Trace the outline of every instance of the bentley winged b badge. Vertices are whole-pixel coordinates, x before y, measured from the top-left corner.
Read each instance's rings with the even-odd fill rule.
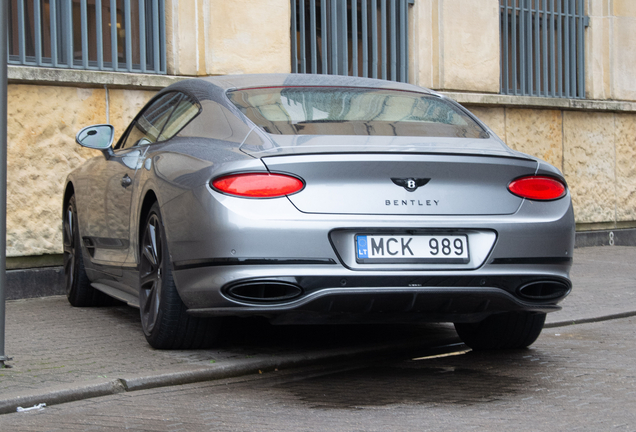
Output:
[[[411,192],[415,191],[418,187],[426,185],[431,179],[429,178],[391,178],[394,184],[405,188],[407,191]]]

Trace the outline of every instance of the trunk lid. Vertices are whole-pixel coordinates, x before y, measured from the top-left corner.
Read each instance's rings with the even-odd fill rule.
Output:
[[[366,152],[297,154],[285,150],[286,155],[261,157],[269,171],[293,174],[302,178],[307,186],[300,192],[287,197],[301,212],[329,214],[410,215],[502,215],[516,212],[523,200],[508,191],[507,186],[514,179],[521,176],[535,174],[538,162],[528,157],[524,158],[506,148],[492,149],[482,147],[479,153],[476,148],[469,151],[465,148],[444,148],[444,154],[423,154],[400,151],[370,153]]]

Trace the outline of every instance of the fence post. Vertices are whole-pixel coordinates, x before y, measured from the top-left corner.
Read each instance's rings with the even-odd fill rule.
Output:
[[[7,178],[6,173],[7,163],[7,46],[8,18],[8,1],[0,1],[0,368],[5,367],[5,362],[9,360],[5,355],[5,309],[6,265],[6,186]]]

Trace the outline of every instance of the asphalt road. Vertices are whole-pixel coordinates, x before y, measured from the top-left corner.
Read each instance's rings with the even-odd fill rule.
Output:
[[[368,360],[289,370],[273,371],[237,378],[125,393],[52,406],[39,411],[0,415],[0,431],[117,431],[121,430],[152,431],[423,431],[431,430],[548,431],[562,430],[617,431],[636,431],[636,341],[633,336],[636,318],[628,317],[601,322],[547,328],[530,349],[506,352],[459,352],[455,355],[418,359],[398,355],[382,361]]]

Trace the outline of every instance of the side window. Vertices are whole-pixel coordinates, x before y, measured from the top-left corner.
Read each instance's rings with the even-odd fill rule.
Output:
[[[196,117],[201,110],[201,106],[187,96],[185,94],[173,112],[160,135],[158,141],[166,140],[171,138],[184,128],[194,117]]]
[[[184,95],[177,92],[171,92],[162,96],[146,108],[142,112],[133,123],[127,136],[118,148],[124,149],[139,145],[145,145],[155,142],[175,108],[178,106],[180,101]]]

